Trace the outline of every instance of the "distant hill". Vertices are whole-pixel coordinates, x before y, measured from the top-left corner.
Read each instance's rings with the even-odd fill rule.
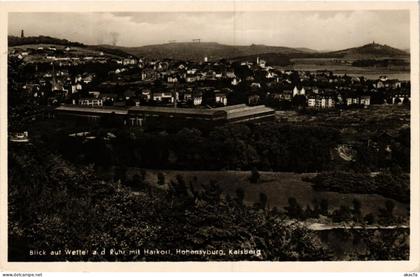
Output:
[[[208,57],[209,60],[230,59],[229,58],[257,55],[267,53],[285,54],[287,55],[307,53],[303,50],[286,47],[260,45],[240,46],[225,45],[217,43],[209,42],[194,43],[192,42],[180,42],[178,43],[171,43],[138,47],[114,47],[136,56],[140,56],[148,58],[152,58],[161,59],[166,58],[184,60],[203,60],[204,57]],[[107,47],[115,48],[112,46],[106,45]]]
[[[8,36],[8,45],[9,47],[13,46],[17,46],[31,44],[53,44],[57,45],[74,46],[85,46],[84,44],[76,42],[72,42],[68,40],[64,39],[60,39],[47,36],[40,36],[22,37],[24,38],[13,36]]]
[[[8,47],[15,47],[27,45],[34,45],[41,44],[54,45],[67,46],[78,47],[99,52],[103,52],[106,54],[122,57],[128,57],[132,56],[132,55],[120,49],[107,47],[103,47],[94,45],[92,46],[77,42],[73,42],[66,39],[62,39],[46,36],[42,36],[22,37],[24,38],[13,36],[8,36]]]
[[[361,59],[384,58],[409,57],[409,53],[389,46],[376,43],[337,51],[327,51],[323,52],[307,48],[292,48],[288,47],[260,45],[240,46],[225,45],[217,43],[209,42],[194,43],[190,42],[171,43],[154,45],[150,45],[138,47],[117,47],[106,45],[105,47],[120,49],[135,56],[160,59],[166,58],[184,60],[202,60],[205,56],[211,60],[228,59],[265,54],[278,54],[285,55],[289,58],[325,58],[348,59]]]
[[[322,51],[320,51],[308,48],[302,47],[298,47],[300,48],[294,48],[297,50],[301,51],[305,53],[318,53]]]
[[[9,46],[18,46],[28,44],[53,44],[60,45],[84,47],[89,49],[123,57],[131,56],[140,57],[145,57],[151,59],[167,59],[200,61],[207,56],[209,60],[232,59],[238,60],[245,57],[253,59],[264,54],[263,58],[272,64],[284,64],[287,59],[298,58],[325,58],[362,60],[367,59],[398,58],[408,58],[410,53],[387,45],[383,45],[376,43],[372,43],[357,47],[334,51],[319,51],[307,48],[296,48],[277,46],[271,46],[254,44],[246,46],[225,45],[213,42],[202,42],[198,43],[190,42],[181,42],[151,45],[136,47],[128,47],[105,45],[85,45],[81,43],[46,36],[30,37],[26,37],[22,38],[13,36],[8,36],[8,42]]]
[[[377,43],[372,43],[361,46],[337,51],[333,51],[325,54],[336,55],[341,55],[345,58],[354,59],[359,59],[364,58],[362,59],[374,58],[397,57],[408,57],[410,54],[402,50],[386,45],[382,45]]]

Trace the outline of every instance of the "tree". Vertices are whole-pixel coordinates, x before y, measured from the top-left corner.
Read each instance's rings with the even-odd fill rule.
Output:
[[[365,229],[360,231],[358,235],[361,237],[366,245],[366,252],[357,255],[353,259],[362,260],[389,261],[392,260],[409,260],[409,232],[406,230],[390,230],[386,232],[382,231],[377,231],[367,230]]]
[[[314,218],[318,217],[317,211],[311,208],[312,207],[308,204],[305,209],[303,213],[303,217],[306,218]]]
[[[393,216],[393,211],[395,207],[395,202],[391,200],[386,200],[385,203],[385,209],[388,215],[391,217]]]
[[[322,215],[326,215],[327,216],[328,214],[329,204],[327,199],[321,199],[320,204],[320,212]]]
[[[306,107],[307,99],[305,95],[297,95],[293,97],[292,101],[292,105],[300,110],[305,108]]]
[[[144,189],[144,178],[140,177],[142,176],[138,174],[134,174],[132,178],[132,187],[135,189],[140,190]]]
[[[287,214],[290,218],[294,218],[298,219],[302,217],[302,209],[300,205],[298,203],[296,199],[297,198],[291,197],[289,198],[288,199],[288,206],[286,207],[285,208],[287,212]]]
[[[259,202],[261,206],[261,207],[264,211],[266,209],[267,201],[268,199],[266,194],[262,192],[259,195]]]
[[[250,182],[253,183],[257,183],[260,179],[260,174],[257,169],[256,167],[253,167],[251,171],[251,176],[249,178]]]
[[[339,209],[334,210],[332,217],[333,222],[343,222],[350,221],[352,217],[351,216],[351,212],[349,208],[343,205],[342,204],[339,208]]]
[[[243,204],[245,193],[243,189],[241,188],[237,188],[235,192],[236,194],[236,199],[237,203],[241,206],[243,206]]]
[[[146,179],[146,174],[147,174],[145,170],[143,169],[141,169],[140,172],[140,177],[141,181],[145,181]]]
[[[375,218],[373,214],[371,213],[367,214],[364,218],[364,221],[369,225],[373,224],[375,222]]]
[[[120,165],[115,168],[115,180],[120,181],[123,185],[126,181],[127,177],[127,167],[124,165]]]
[[[165,177],[164,173],[160,172],[159,171],[157,175],[158,181],[158,185],[163,186],[165,185]]]
[[[353,205],[352,210],[353,214],[357,217],[361,216],[361,204],[360,200],[359,200],[355,198],[354,200],[353,198],[352,205]]]

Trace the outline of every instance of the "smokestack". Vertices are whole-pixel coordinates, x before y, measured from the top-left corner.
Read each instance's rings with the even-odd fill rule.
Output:
[[[119,34],[115,32],[111,32],[110,34],[112,38],[112,45],[115,46],[116,46],[118,40]]]
[[[24,30],[22,28],[21,33],[21,38],[24,38]]]

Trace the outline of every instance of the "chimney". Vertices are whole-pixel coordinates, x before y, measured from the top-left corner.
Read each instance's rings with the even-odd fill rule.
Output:
[[[21,33],[21,38],[24,38],[24,30],[22,28]]]

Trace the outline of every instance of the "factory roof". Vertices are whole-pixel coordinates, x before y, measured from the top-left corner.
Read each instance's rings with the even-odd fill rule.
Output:
[[[82,112],[80,113],[96,113],[109,114],[113,113],[123,115],[128,113],[127,109],[123,107],[122,108],[114,107],[100,106],[102,107],[93,107],[74,105],[64,105],[56,108],[57,111]]]

